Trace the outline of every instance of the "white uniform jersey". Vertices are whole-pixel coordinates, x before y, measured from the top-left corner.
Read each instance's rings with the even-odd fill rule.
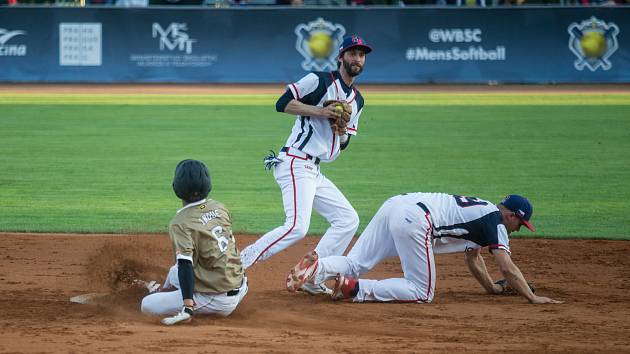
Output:
[[[359,117],[362,112],[364,101],[359,91],[352,87],[348,87],[343,81],[338,71],[331,72],[314,72],[307,75],[297,82],[287,86],[294,98],[301,102],[309,105],[322,106],[326,100],[346,100],[352,107],[352,114],[347,126],[347,135],[357,135]],[[340,137],[334,134],[327,119],[305,116],[297,116],[294,126],[285,146],[298,149],[314,157],[318,158],[323,162],[329,162],[335,160],[340,152]]]
[[[503,249],[510,253],[507,229],[502,223],[502,215],[496,206],[491,202],[474,197],[461,196],[442,193],[409,193],[403,197],[414,203],[430,214],[430,218],[433,225],[432,234],[436,248],[436,253],[462,252],[461,246],[466,244],[466,248],[476,248],[488,246],[490,250],[495,249]],[[453,245],[451,250],[448,246],[449,242]],[[438,246],[445,246],[438,252]]]

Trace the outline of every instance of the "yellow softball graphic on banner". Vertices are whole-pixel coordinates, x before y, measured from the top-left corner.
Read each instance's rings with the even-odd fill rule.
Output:
[[[589,31],[584,33],[584,34],[580,40],[580,46],[585,56],[591,58],[597,58],[601,57],[606,50],[606,40],[600,32],[596,31]]]
[[[600,20],[593,16],[588,19],[578,22],[571,23],[567,29],[569,36],[569,49],[576,57],[574,64],[575,69],[580,71],[586,68],[592,71],[599,69],[608,70],[612,68],[613,63],[610,59],[618,48],[618,43],[617,36],[620,32],[619,27],[614,23]]]
[[[302,55],[304,59],[301,64],[302,68],[307,71],[329,71],[337,69],[337,49],[340,45],[346,32],[344,27],[341,24],[328,21],[319,16],[316,20],[300,24],[296,26],[294,31],[296,35],[296,50]]]
[[[333,48],[332,43],[332,39],[327,33],[323,32],[318,32],[312,34],[308,41],[308,47],[313,57],[318,58],[325,58],[329,56]]]

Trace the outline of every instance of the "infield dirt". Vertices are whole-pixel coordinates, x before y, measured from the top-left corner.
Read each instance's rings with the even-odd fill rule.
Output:
[[[304,253],[314,247],[319,238],[311,237],[248,270],[250,291],[236,311],[228,318],[198,317],[189,325],[172,328],[162,326],[157,318],[142,315],[138,309],[143,292],[119,287],[127,279],[137,276],[162,280],[173,259],[167,235],[65,235],[0,233],[0,353],[83,353],[106,352],[136,353],[157,352],[197,353],[302,353],[333,352],[356,353],[421,352],[532,352],[613,353],[630,352],[630,241],[512,239],[513,259],[540,294],[565,301],[559,305],[530,305],[521,297],[487,296],[468,272],[461,254],[436,256],[437,282],[435,301],[430,304],[356,304],[349,302],[331,302],[328,298],[288,293],[284,287],[286,273]],[[0,93],[112,93],[199,94],[222,93],[282,93],[283,85],[206,86],[199,85],[0,85]],[[533,86],[366,87],[367,91],[456,91],[629,92],[630,85],[590,86]],[[98,305],[81,305],[70,303],[69,298],[83,293],[109,291],[116,293]],[[402,276],[398,260],[389,260],[365,276],[378,279]],[[484,257],[492,275],[498,278],[499,274],[489,254],[484,251]],[[240,249],[256,240],[256,236],[237,236]]]
[[[327,297],[288,293],[284,287],[286,273],[303,254],[314,247],[319,237],[309,237],[265,262],[257,264],[248,270],[250,291],[236,311],[228,318],[198,317],[189,325],[172,328],[161,326],[158,318],[141,315],[138,304],[144,293],[117,287],[125,276],[156,277],[161,281],[173,260],[168,235],[88,235],[0,234],[0,353],[62,352],[66,353],[117,352],[133,353],[148,352],[214,353],[273,352],[277,353],[316,352],[373,353],[398,352],[589,352],[630,352],[630,241],[514,239],[511,245],[514,259],[529,280],[536,285],[538,293],[565,301],[559,305],[529,305],[523,297],[488,296],[468,273],[461,254],[436,256],[437,284],[435,300],[430,304],[357,304],[349,302],[331,302]],[[107,291],[117,288],[117,294],[98,305],[81,305],[70,303],[69,298],[86,292]],[[401,276],[400,263],[392,258],[365,276],[378,279]],[[483,254],[492,276],[500,277],[491,256],[485,250]],[[256,236],[237,236],[240,249],[254,241]]]

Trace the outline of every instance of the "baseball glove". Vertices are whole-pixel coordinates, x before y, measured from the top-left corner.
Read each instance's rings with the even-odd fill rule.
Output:
[[[329,119],[331,127],[334,133],[338,135],[344,135],[347,131],[347,125],[350,120],[352,112],[352,106],[345,101],[341,100],[328,100],[324,102],[323,106],[326,107],[332,104],[335,105],[335,111],[337,114],[336,118],[331,118]]]
[[[502,291],[498,294],[501,295],[510,296],[519,294],[517,290],[512,287],[507,279],[502,279],[495,282],[495,284],[502,286]],[[534,284],[528,283],[528,285],[533,293],[535,293],[535,289],[533,285]]]

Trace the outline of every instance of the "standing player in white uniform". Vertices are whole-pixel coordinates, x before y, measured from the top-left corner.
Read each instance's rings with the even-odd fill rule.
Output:
[[[310,73],[297,82],[289,85],[286,91],[276,104],[277,111],[297,115],[291,134],[271,165],[274,176],[281,190],[286,218],[284,224],[270,231],[242,251],[242,261],[245,269],[256,262],[265,260],[302,239],[307,234],[313,209],[325,218],[331,225],[322,237],[315,250],[321,257],[341,255],[349,244],[359,225],[359,219],[357,213],[343,194],[320,170],[320,162],[333,162],[349,144],[351,137],[357,134],[358,122],[365,102],[359,91],[353,86],[355,79],[362,71],[365,64],[366,56],[373,49],[359,36],[345,37],[339,50],[337,71]],[[353,109],[345,134],[339,135],[332,131],[329,120],[337,116],[334,105],[324,106],[327,100],[346,101]],[[301,289],[311,294],[330,293],[328,288],[307,283]]]
[[[434,253],[464,252],[469,271],[489,294],[499,294],[504,290],[501,285],[493,283],[480,253],[481,247],[488,247],[498,264],[503,275],[514,289],[532,303],[558,303],[558,301],[535,295],[517,266],[511,261],[508,234],[519,229],[523,225],[534,231],[529,221],[534,209],[527,199],[518,195],[509,195],[497,205],[477,198],[440,193],[412,193],[392,197],[383,204],[346,257],[340,256],[321,258],[314,252],[307,253],[299,264],[292,269],[287,278],[287,289],[292,292],[308,279],[316,284],[335,278],[336,282],[332,295],[333,299],[352,298],[356,302],[387,302],[391,301],[428,303],[433,300],[436,280]],[[404,276],[400,278],[380,280],[357,279],[363,274],[370,270],[383,260],[395,256],[399,256]]]

